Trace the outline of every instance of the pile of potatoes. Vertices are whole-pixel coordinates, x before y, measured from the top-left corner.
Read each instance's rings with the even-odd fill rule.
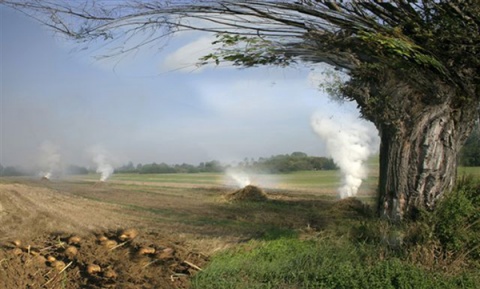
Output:
[[[118,274],[112,266],[103,265],[95,259],[89,262],[79,261],[79,254],[82,254],[82,244],[84,241],[81,236],[72,235],[67,238],[61,238],[43,247],[33,247],[29,245],[25,246],[20,240],[13,240],[7,247],[14,257],[24,258],[28,256],[28,259],[33,261],[40,266],[49,266],[53,271],[62,272],[70,268],[78,267],[80,271],[84,272],[92,278],[108,279],[112,280],[118,277]],[[161,247],[152,245],[148,246],[144,246],[131,242],[140,234],[136,229],[131,228],[120,231],[115,234],[98,234],[95,238],[95,243],[99,250],[107,254],[112,251],[128,247],[128,252],[133,254],[140,259],[148,259],[148,263],[145,266],[161,261],[170,260],[174,258],[175,250],[169,247]]]

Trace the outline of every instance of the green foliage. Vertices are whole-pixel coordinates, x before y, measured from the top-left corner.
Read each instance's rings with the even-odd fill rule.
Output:
[[[300,240],[296,238],[283,238],[267,241],[252,241],[242,246],[220,254],[216,256],[205,270],[196,275],[192,282],[193,288],[343,288],[347,289],[358,288],[457,288],[461,285],[465,288],[475,288],[475,277],[457,276],[451,277],[445,276],[440,273],[432,273],[396,258],[379,260],[378,251],[376,247],[363,244],[354,244],[345,239],[338,239],[327,236],[316,240]]]
[[[217,41],[216,39],[211,45],[220,45],[214,52],[200,58],[200,63],[197,65],[205,65],[212,62],[218,65],[223,61],[231,62],[236,66],[252,67],[262,65],[288,66],[294,62],[292,58],[284,53],[277,51],[274,42],[272,42],[260,37],[246,36],[235,34],[220,33],[216,35]]]
[[[444,199],[440,202],[438,207],[434,214],[435,230],[434,228],[435,237],[439,240],[446,251],[451,251],[463,253],[467,253],[471,257],[480,261],[480,182],[469,177],[460,180],[454,191],[446,195]]]
[[[402,35],[398,29],[394,29],[393,35],[387,35],[380,33],[372,33],[364,31],[359,33],[359,38],[363,40],[368,45],[373,46],[375,53],[379,56],[386,56],[385,60],[392,65],[392,57],[410,61],[418,65],[431,68],[442,74],[446,74],[446,68],[434,57],[425,52],[420,46],[416,45],[413,41]]]
[[[480,126],[478,123],[476,127],[472,132],[469,137],[466,141],[460,152],[459,163],[464,166],[480,166]]]
[[[339,169],[331,158],[309,156],[302,152],[295,152],[290,155],[279,155],[268,158],[260,158],[257,160],[245,158],[245,160],[238,165],[243,169],[247,169],[252,172],[273,173],[286,173],[300,171],[332,170]],[[196,166],[189,164],[183,164],[169,165],[165,163],[157,164],[155,163],[142,165],[140,164],[135,167],[132,162],[115,169],[115,173],[130,173],[151,174],[174,173],[189,173],[212,172],[223,172],[226,166],[215,160],[207,162],[203,162]]]
[[[26,172],[20,168],[19,167],[11,166],[7,166],[5,167],[1,167],[0,170],[0,176],[23,176],[30,175],[30,173]]]
[[[164,173],[175,173],[175,171],[172,167],[167,164],[163,163],[159,164],[153,163],[151,164],[147,164],[142,166],[141,170],[138,172],[141,174]]]
[[[291,154],[271,156],[270,158],[260,158],[256,161],[246,161],[241,164],[242,167],[248,169],[249,171],[275,173],[287,173],[299,171],[333,170],[339,169],[337,167],[331,158],[321,157],[313,157],[301,152],[295,152]]]
[[[480,264],[480,181],[467,177],[459,180],[456,189],[446,195],[439,203],[435,211],[421,211],[415,221],[406,222],[401,225],[390,224],[385,221],[367,222],[356,230],[354,235],[360,240],[372,244],[388,244],[391,249],[392,242],[398,241],[394,247],[399,255],[403,256],[413,262],[429,268],[437,268],[449,272],[459,272],[466,268],[478,268]]]
[[[399,224],[377,219],[365,212],[356,212],[355,200],[336,202],[330,209],[322,210],[324,218],[340,220],[339,226],[328,226],[312,237],[303,238],[276,227],[266,231],[261,240],[254,240],[242,245],[214,256],[212,261],[205,270],[196,275],[192,282],[194,288],[396,288],[476,288],[480,281],[478,274],[480,255],[480,182],[467,178],[460,180],[457,189],[446,196],[439,204],[438,210],[431,212],[421,212],[418,220]],[[351,227],[349,231],[343,227]],[[345,237],[348,231],[349,237]]]

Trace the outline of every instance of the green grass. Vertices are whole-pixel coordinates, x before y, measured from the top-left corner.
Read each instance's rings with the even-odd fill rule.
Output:
[[[249,288],[267,289],[280,288],[336,288],[340,289],[369,288],[387,289],[408,288],[475,288],[479,280],[474,276],[447,276],[415,266],[398,258],[381,259],[380,252],[376,247],[364,244],[355,244],[344,238],[333,238],[329,235],[312,240],[303,240],[293,237],[284,237],[273,240],[263,241],[253,241],[229,251],[216,255],[206,269],[197,275],[192,281],[193,287],[197,289],[204,288]]]
[[[215,255],[209,265],[193,278],[192,284],[194,289],[209,288],[256,288],[260,289],[287,288],[379,288],[395,289],[402,288],[437,288],[451,289],[462,288],[475,289],[480,283],[480,254],[478,250],[479,238],[479,196],[480,184],[477,179],[472,178],[460,182],[454,194],[444,200],[436,211],[427,215],[420,221],[396,225],[377,219],[352,200],[346,200],[316,208],[310,212],[321,211],[312,218],[327,220],[332,224],[308,233],[294,230],[281,232],[278,227],[269,231],[262,237]],[[301,213],[302,209],[291,206],[291,210]]]
[[[316,188],[324,188],[331,189],[335,190],[340,183],[340,172],[336,170],[332,170],[330,171],[304,171],[291,173],[289,174],[275,175],[279,180],[278,186],[286,187],[309,188],[309,189]]]
[[[478,179],[480,179],[480,167],[458,167],[457,169],[457,173],[458,177],[467,176],[471,175],[472,176]]]

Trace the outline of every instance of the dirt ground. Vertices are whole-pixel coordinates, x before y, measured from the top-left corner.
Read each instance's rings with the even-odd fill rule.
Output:
[[[178,227],[165,225],[152,219],[148,210],[131,210],[125,214],[125,206],[114,202],[115,190],[98,188],[94,185],[76,187],[72,184],[61,184],[43,183],[39,181],[34,183],[23,182],[15,183],[0,183],[0,289],[38,288],[188,288],[190,277],[199,271],[206,263],[215,243],[203,240],[204,244],[210,244],[202,247],[202,242],[188,241],[192,238]],[[95,201],[95,194],[100,195],[111,190],[111,201],[103,202]],[[167,203],[171,199],[159,194],[155,196],[157,202]],[[147,205],[150,199],[132,198]],[[82,196],[82,191],[88,188],[89,197]],[[132,228],[134,233],[130,235],[122,232]],[[223,241],[216,246],[223,246]]]
[[[113,180],[103,183],[90,180],[42,180],[14,178],[0,180],[0,289],[41,288],[170,288],[189,288],[192,277],[208,264],[209,258],[216,252],[256,238],[262,238],[276,228],[319,230],[335,224],[335,219],[325,217],[334,199],[321,191],[316,194],[310,191],[266,189],[267,199],[258,202],[250,203],[228,201],[228,196],[239,189],[220,185],[149,182],[129,182]],[[136,232],[134,238],[127,237],[122,232],[132,227]]]

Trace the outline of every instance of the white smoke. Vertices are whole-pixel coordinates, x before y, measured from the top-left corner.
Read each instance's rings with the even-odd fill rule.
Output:
[[[234,181],[235,185],[239,187],[239,188],[243,188],[251,184],[251,180],[248,174],[242,171],[232,169],[228,169],[226,172],[226,174],[230,179]]]
[[[40,174],[46,179],[50,179],[55,171],[59,170],[61,166],[61,156],[59,152],[59,148],[53,143],[49,141],[43,141],[40,147],[40,164],[43,170]]]
[[[112,157],[106,149],[99,145],[95,145],[97,146],[90,147],[88,151],[97,167],[96,172],[101,174],[100,179],[100,181],[104,182],[105,181],[113,174],[114,170],[112,163]]]
[[[339,193],[341,198],[351,197],[356,195],[363,180],[367,178],[367,169],[365,163],[367,159],[378,151],[379,141],[375,128],[372,124],[351,115],[343,115],[340,119],[332,117],[325,117],[319,114],[315,114],[311,119],[311,123],[314,130],[322,139],[325,143],[328,152],[342,172],[342,184],[339,189]]]
[[[94,156],[93,160],[97,166],[96,172],[101,174],[100,181],[104,182],[105,181],[113,174],[114,170],[113,166],[111,165],[107,162],[107,158],[104,154],[98,154]]]

